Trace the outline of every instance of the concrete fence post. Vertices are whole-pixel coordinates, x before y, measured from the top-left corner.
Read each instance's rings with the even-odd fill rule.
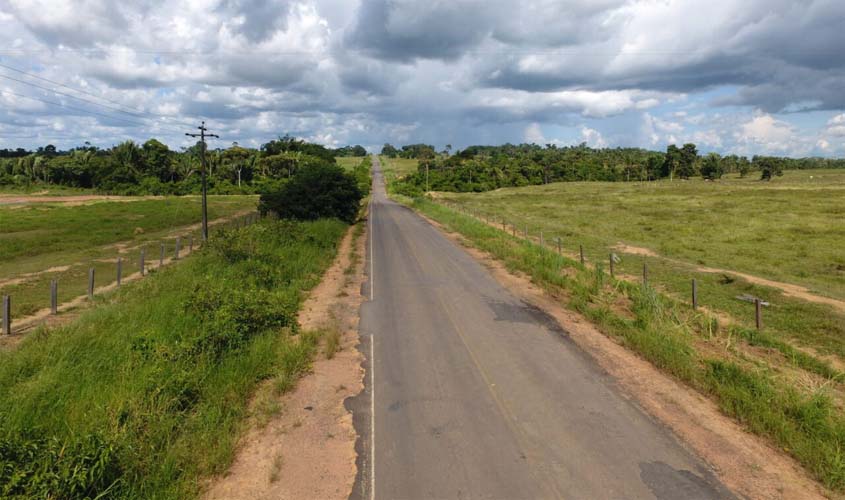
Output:
[[[56,316],[58,307],[58,281],[54,279],[55,280],[51,280],[51,291],[50,295],[51,299],[51,314]]]
[[[88,298],[92,300],[94,296],[95,276],[95,269],[93,268],[89,268],[88,277]]]
[[[193,252],[193,234],[189,235],[189,253],[192,252]]]
[[[544,245],[544,238],[542,230],[539,233],[539,242],[541,247],[545,246]]]
[[[4,335],[11,335],[11,297],[7,295],[2,297],[2,327]]]
[[[175,247],[174,260],[178,260],[180,256],[181,242],[181,237],[177,237],[176,240]]]
[[[610,276],[614,278],[615,273],[614,272],[614,256],[612,252],[609,256],[609,264]]]

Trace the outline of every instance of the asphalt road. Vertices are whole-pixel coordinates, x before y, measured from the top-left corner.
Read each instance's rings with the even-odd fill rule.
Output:
[[[672,433],[623,396],[612,380],[583,353],[551,318],[514,297],[491,277],[487,270],[412,211],[387,200],[376,159],[370,221],[369,269],[371,281],[364,291],[370,300],[361,307],[361,351],[366,356],[366,391],[349,404],[359,436],[359,474],[352,497],[388,499],[481,498],[515,499],[528,498],[600,499],[605,498],[723,498],[731,496],[705,464],[680,445]]]

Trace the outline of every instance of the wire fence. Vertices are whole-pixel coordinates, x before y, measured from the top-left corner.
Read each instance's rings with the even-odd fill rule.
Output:
[[[201,248],[202,244],[201,229],[193,228],[159,239],[150,240],[131,248],[121,248],[117,245],[113,245],[118,252],[115,258],[89,260],[88,265],[58,266],[69,271],[65,273],[65,279],[57,278],[49,280],[49,289],[36,288],[23,293],[25,306],[14,312],[15,300],[14,294],[4,294],[0,303],[0,331],[4,335],[18,334],[38,326],[59,314],[94,300],[96,296],[120,288],[123,284],[143,278],[151,272],[177,262]],[[242,228],[257,222],[261,216],[257,211],[226,219],[212,222],[209,237],[223,230]]]

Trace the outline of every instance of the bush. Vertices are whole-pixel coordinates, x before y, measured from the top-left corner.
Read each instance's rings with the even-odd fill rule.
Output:
[[[363,196],[355,177],[347,173],[339,166],[324,164],[310,167],[295,176],[279,189],[261,194],[259,209],[262,213],[273,212],[283,219],[312,220],[323,218],[336,218],[351,224],[355,222],[361,200]]]

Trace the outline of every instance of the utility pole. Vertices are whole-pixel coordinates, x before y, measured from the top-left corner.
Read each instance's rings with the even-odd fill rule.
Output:
[[[201,173],[202,195],[202,236],[204,242],[208,240],[208,228],[207,205],[207,193],[206,162],[205,154],[206,146],[205,140],[207,137],[212,138],[219,138],[219,136],[212,134],[207,134],[207,129],[204,120],[199,128],[200,132],[199,134],[186,133],[186,136],[195,137],[199,137],[201,141],[200,157],[201,161]]]

